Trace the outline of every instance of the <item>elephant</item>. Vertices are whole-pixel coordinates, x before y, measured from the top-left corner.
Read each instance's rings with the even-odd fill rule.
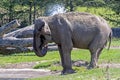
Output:
[[[82,12],[69,12],[65,13],[60,13],[52,16],[42,17],[38,17],[35,21],[34,25],[33,38],[33,47],[34,51],[37,56],[42,57],[46,55],[48,46],[46,45],[51,42],[55,42],[57,44],[61,59],[61,61],[63,69],[61,73],[64,74],[71,74],[75,72],[76,71],[72,68],[71,53],[72,50],[74,46],[74,48],[85,49],[89,50],[91,54],[91,60],[89,64],[88,69],[91,69],[96,67],[97,65],[99,56],[101,52],[106,45],[106,44],[109,40],[109,44],[108,48],[110,47],[112,35],[112,31],[105,19],[102,18],[102,17],[94,15],[90,13]]]

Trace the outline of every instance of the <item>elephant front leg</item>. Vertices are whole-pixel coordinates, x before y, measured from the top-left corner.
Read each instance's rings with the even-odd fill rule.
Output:
[[[71,55],[71,52],[72,48],[70,48],[63,46],[59,45],[58,48],[60,53],[62,65],[63,66],[63,70],[61,74],[64,74],[62,75],[67,74],[71,74],[76,72],[72,69]]]

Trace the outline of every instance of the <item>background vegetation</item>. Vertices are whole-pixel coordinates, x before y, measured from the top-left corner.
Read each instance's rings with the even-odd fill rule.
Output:
[[[118,0],[1,0],[0,3],[0,26],[4,25],[4,24],[9,22],[14,19],[18,19],[21,23],[21,27],[27,26],[28,25],[33,24],[35,18],[40,17],[38,16],[43,16],[45,12],[46,8],[47,10],[47,5],[52,4],[50,3],[55,4],[62,4],[64,5],[66,10],[67,10],[67,12],[71,11],[88,12],[99,15],[105,18],[110,23],[112,27],[120,27],[120,7],[119,9],[120,5],[119,6],[120,2],[119,0]]]

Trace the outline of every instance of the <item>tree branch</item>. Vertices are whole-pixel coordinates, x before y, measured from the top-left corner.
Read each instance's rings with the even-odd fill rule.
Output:
[[[12,30],[19,26],[20,26],[20,25],[17,20],[14,20],[5,25],[1,27],[0,28],[0,37],[3,37],[4,34],[7,33]]]

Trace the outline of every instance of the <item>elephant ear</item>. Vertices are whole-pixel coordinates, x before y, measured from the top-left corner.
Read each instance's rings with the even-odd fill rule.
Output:
[[[41,19],[37,19],[36,21],[35,19],[35,29],[38,29],[36,30],[41,31],[44,26],[45,26],[45,22],[42,20]]]

